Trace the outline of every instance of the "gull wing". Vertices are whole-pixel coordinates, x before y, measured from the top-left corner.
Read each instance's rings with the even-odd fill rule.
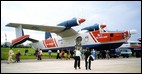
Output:
[[[67,29],[63,26],[51,26],[43,25],[29,24],[15,23],[10,23],[5,26],[11,27],[15,27],[15,28],[21,25],[23,27],[21,28],[27,29],[39,31],[43,31],[48,32],[55,33],[60,36],[62,37],[66,37],[71,36],[78,34],[78,32],[77,32],[73,29],[72,28],[68,29]]]

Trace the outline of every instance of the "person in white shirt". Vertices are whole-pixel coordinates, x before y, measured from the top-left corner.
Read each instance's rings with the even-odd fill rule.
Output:
[[[51,57],[51,55],[52,51],[50,50],[48,50],[49,56],[50,59]]]
[[[56,59],[59,59],[60,57],[59,58],[60,50],[57,50],[57,55]]]
[[[79,70],[80,68],[81,70],[80,66],[80,62],[81,54],[79,47],[76,51],[75,49],[75,55],[74,60],[75,58],[74,67],[76,70],[78,65]]]

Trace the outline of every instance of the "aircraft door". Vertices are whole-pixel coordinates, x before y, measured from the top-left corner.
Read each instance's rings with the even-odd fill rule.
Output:
[[[110,33],[110,41],[112,41],[113,35],[113,33]]]

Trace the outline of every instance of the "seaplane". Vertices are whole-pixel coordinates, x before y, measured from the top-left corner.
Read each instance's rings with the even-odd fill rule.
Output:
[[[102,50],[107,50],[114,49],[119,47],[131,37],[131,35],[136,33],[136,30],[118,31],[108,31],[105,24],[100,24],[96,23],[90,26],[85,27],[81,29],[78,31],[77,31],[72,27],[78,26],[82,23],[86,21],[86,19],[82,18],[73,18],[68,20],[67,20],[60,23],[55,26],[43,25],[30,24],[14,23],[9,23],[5,26],[10,27],[14,27],[16,31],[16,39],[12,40],[12,44],[11,46],[13,47],[18,44],[20,44],[28,40],[32,42],[31,44],[33,49],[42,49],[43,53],[45,50],[45,52],[49,50],[55,51],[58,50],[63,50],[61,49],[68,50],[73,50],[77,48],[77,47],[81,47],[81,49],[84,49],[88,47],[89,49]],[[31,36],[29,35],[24,35],[23,29],[28,29],[32,30],[41,31],[45,32],[45,40],[40,41],[29,37]],[[52,37],[52,33],[54,33],[60,37]]]

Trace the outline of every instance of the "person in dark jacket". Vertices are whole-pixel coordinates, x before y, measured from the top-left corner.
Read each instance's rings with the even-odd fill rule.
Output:
[[[20,62],[20,58],[21,54],[19,50],[18,50],[16,54],[16,58],[15,62],[18,62],[16,63]]]
[[[87,71],[88,67],[90,71],[91,69],[91,59],[87,60],[90,55],[91,55],[91,50],[90,52],[89,48],[86,48],[86,50],[84,54],[85,56],[85,66]]]

